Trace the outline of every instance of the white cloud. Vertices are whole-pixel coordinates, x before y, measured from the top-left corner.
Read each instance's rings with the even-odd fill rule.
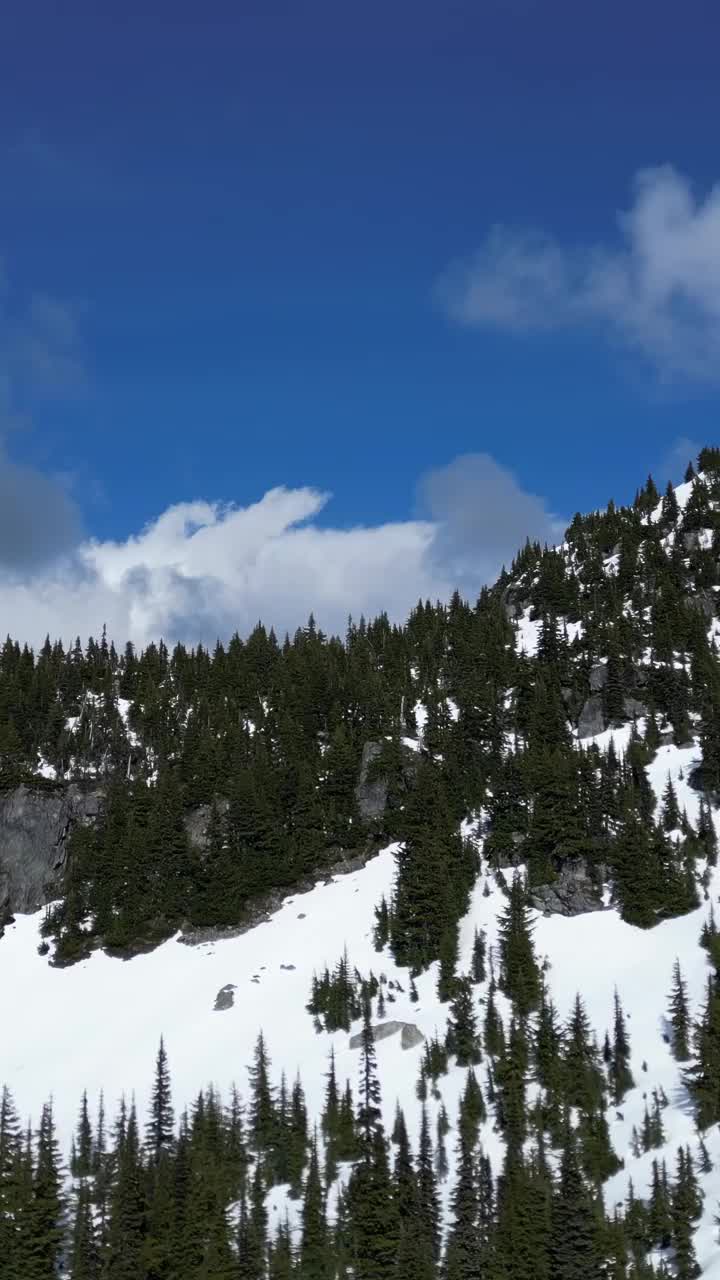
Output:
[[[482,454],[430,473],[423,486],[431,517],[344,529],[318,523],[329,496],[311,488],[272,488],[260,501],[243,508],[198,501],[173,505],[138,534],[122,542],[90,540],[80,544],[74,554],[23,578],[16,572],[0,578],[0,613],[12,635],[37,645],[48,633],[66,641],[99,633],[104,623],[118,645],[130,637],[139,647],[159,638],[210,643],[237,630],[246,634],[259,618],[282,634],[304,623],[311,610],[324,630],[344,633],[348,615],[370,617],[384,610],[400,622],[420,598],[448,598],[457,585],[471,596],[518,548],[526,536],[551,537],[557,528],[541,500],[524,493],[511,474]],[[499,481],[502,485],[504,515],[501,533],[492,533],[492,506]],[[487,517],[471,517],[479,504]]]
[[[618,216],[619,241],[615,245],[599,244],[568,250],[547,235],[495,227],[472,260],[452,266],[439,283],[438,296],[450,315],[460,323],[518,334],[583,325],[602,326],[613,337],[646,355],[664,375],[682,374],[705,381],[720,378],[720,184],[703,197],[695,197],[688,179],[668,165],[642,171],[635,178],[631,208]]]

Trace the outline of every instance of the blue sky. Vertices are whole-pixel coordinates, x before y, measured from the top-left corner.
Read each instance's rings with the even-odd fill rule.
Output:
[[[428,476],[464,455],[485,455],[516,475],[518,494],[539,494],[547,518],[630,496],[648,468],[667,473],[679,440],[700,444],[715,439],[720,345],[720,216],[712,195],[720,170],[716,136],[718,15],[711,3],[584,6],[509,0],[340,4],[336,2],[125,5],[120,12],[80,1],[68,7],[10,0],[0,57],[0,255],[5,275],[0,317],[0,419],[8,483],[61,486],[53,499],[65,513],[51,534],[60,547],[84,536],[123,543],[173,505],[198,500],[247,507],[276,486],[333,494],[308,517],[317,531],[446,518],[427,502]],[[457,466],[458,503],[491,502],[497,473],[474,460],[475,497]],[[443,481],[445,509],[455,503]]]

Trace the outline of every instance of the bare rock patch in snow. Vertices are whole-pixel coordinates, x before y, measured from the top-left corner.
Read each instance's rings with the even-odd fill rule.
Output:
[[[383,1040],[395,1035],[399,1032],[401,1037],[401,1049],[408,1049],[413,1048],[422,1043],[425,1038],[423,1034],[415,1024],[406,1022],[392,1020],[386,1022],[375,1024],[372,1028],[375,1041]],[[350,1050],[361,1048],[364,1034],[360,1032],[350,1036],[349,1045]]]
[[[234,1003],[234,993],[236,989],[236,985],[232,983],[228,983],[219,990],[215,999],[214,1007],[214,1011],[225,1011],[233,1007]]]

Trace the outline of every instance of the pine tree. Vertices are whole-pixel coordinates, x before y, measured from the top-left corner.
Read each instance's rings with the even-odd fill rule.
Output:
[[[614,995],[614,1017],[612,1055],[610,1066],[610,1078],[613,1100],[616,1105],[620,1103],[629,1089],[633,1088],[634,1080],[630,1067],[630,1046],[625,1017],[621,1005],[619,995],[616,988]]]
[[[265,1206],[265,1186],[261,1166],[259,1162],[255,1166],[249,1203],[245,1194],[241,1195],[237,1242],[238,1263],[237,1272],[237,1280],[264,1280],[266,1272],[266,1252],[267,1213]]]
[[[708,980],[705,1007],[696,1028],[695,1041],[695,1056],[686,1074],[686,1080],[695,1102],[697,1126],[703,1130],[720,1119],[720,990],[717,978],[711,976]]]
[[[70,1272],[71,1280],[101,1280],[101,1255],[93,1215],[93,1210],[89,1188],[85,1183],[81,1183],[77,1195],[72,1237]]]
[[[563,1080],[563,1035],[555,1008],[543,983],[540,1007],[532,1044],[534,1064],[538,1082],[543,1091],[542,1104],[542,1114],[545,1125],[558,1143],[561,1135]]]
[[[459,1136],[456,1177],[451,1199],[452,1220],[448,1235],[444,1273],[447,1280],[475,1280],[479,1273],[480,1258],[479,1216],[479,1199],[475,1160],[469,1125],[459,1124]]]
[[[560,1168],[559,1184],[553,1198],[551,1251],[553,1280],[599,1280],[602,1274],[596,1212],[590,1193],[583,1180],[572,1130],[568,1125]]]
[[[427,1223],[422,1220],[419,1183],[415,1171],[403,1113],[398,1109],[393,1140],[397,1147],[393,1172],[393,1196],[397,1210],[399,1235],[396,1274],[419,1277],[423,1280],[434,1280],[436,1272],[432,1249],[427,1236]]]
[[[278,1137],[278,1121],[272,1087],[270,1081],[270,1062],[263,1034],[259,1034],[255,1048],[253,1066],[249,1070],[251,1089],[250,1116],[250,1135],[254,1149],[260,1155],[267,1170],[272,1170]]]
[[[371,1162],[375,1146],[374,1142],[376,1134],[382,1133],[382,1120],[380,1087],[377,1071],[374,1034],[372,1029],[370,1000],[364,1002],[361,1053],[361,1064],[357,1120],[358,1134],[362,1157],[366,1164]]]
[[[691,1022],[688,1004],[687,986],[682,974],[679,961],[676,957],[673,969],[672,987],[669,1002],[669,1019],[673,1034],[672,1045],[673,1053],[677,1061],[684,1062],[690,1058],[690,1049],[689,1042]]]
[[[468,1066],[479,1063],[481,1059],[481,1049],[474,1004],[474,992],[470,977],[462,977],[457,980],[448,1023],[446,1042],[448,1053],[454,1053],[458,1066]]]
[[[92,1129],[89,1116],[87,1092],[83,1091],[80,1114],[77,1127],[75,1141],[75,1153],[71,1165],[71,1173],[78,1178],[86,1178],[91,1174],[93,1161],[93,1142]]]
[[[279,1225],[274,1240],[270,1243],[269,1253],[268,1276],[269,1280],[293,1280],[295,1273],[290,1228],[287,1220]]]
[[[467,1073],[464,1091],[461,1098],[459,1123],[467,1126],[471,1145],[473,1146],[477,1140],[480,1126],[486,1118],[486,1109],[481,1088],[472,1066]]]
[[[507,1048],[502,1058],[497,1062],[496,1077],[498,1089],[496,1101],[496,1113],[499,1126],[505,1133],[507,1157],[511,1162],[519,1158],[527,1131],[526,1084],[529,1054],[527,1043],[521,1021],[513,1019],[510,1029]]]
[[[136,1280],[142,1273],[142,1264],[147,1206],[144,1191],[144,1180],[136,1113],[133,1104],[118,1133],[115,1157],[117,1172],[114,1186],[111,1194],[107,1246],[104,1259],[104,1280]]]
[[[674,831],[680,824],[680,813],[676,794],[671,775],[669,773],[662,801],[662,824],[665,831],[668,832]]]
[[[448,1176],[449,1168],[445,1140],[446,1135],[449,1129],[449,1123],[444,1106],[442,1105],[437,1119],[435,1153],[435,1173],[438,1184],[444,1182]]]
[[[11,1280],[22,1280],[23,1250],[17,1235],[26,1236],[32,1201],[32,1161],[29,1168],[29,1178],[24,1177],[24,1158],[20,1128],[13,1098],[7,1086],[3,1086],[0,1098],[0,1256]]]
[[[434,1173],[434,1160],[427,1108],[423,1103],[422,1107],[417,1170],[419,1201],[419,1218],[429,1253],[436,1264],[440,1254],[440,1211],[437,1188]]]
[[[308,1127],[307,1112],[302,1084],[298,1074],[293,1086],[291,1097],[287,1147],[288,1147],[287,1161],[288,1177],[292,1194],[299,1195],[303,1173],[307,1159],[308,1141]]]
[[[328,1230],[326,1218],[325,1199],[320,1174],[317,1143],[313,1140],[310,1150],[310,1156],[304,1194],[302,1214],[302,1228],[299,1263],[303,1280],[328,1280],[331,1275],[328,1245]]]
[[[674,1259],[678,1280],[693,1280],[701,1274],[695,1252],[693,1240],[693,1223],[700,1213],[702,1206],[702,1198],[699,1192],[689,1149],[679,1148],[677,1155],[676,1176],[671,1199],[672,1244],[675,1252]]]
[[[151,1099],[150,1115],[146,1127],[146,1141],[149,1155],[154,1162],[158,1163],[163,1153],[172,1147],[174,1131],[174,1113],[172,1108],[170,1075],[164,1041],[161,1036],[156,1062],[155,1076]]]
[[[486,1051],[492,1058],[501,1057],[505,1048],[505,1039],[503,1023],[495,1001],[495,983],[491,978],[486,1004],[484,1027],[484,1042]]]
[[[30,1242],[30,1260],[29,1276],[52,1276],[57,1270],[63,1237],[61,1217],[64,1206],[60,1160],[52,1107],[49,1103],[43,1107],[37,1137],[37,1150],[32,1181],[32,1201],[29,1212],[28,1229],[28,1238]]]
[[[472,961],[472,981],[477,984],[482,983],[486,980],[486,966],[487,940],[485,931],[476,929],[474,935]]]
[[[501,985],[503,990],[514,1002],[518,1015],[525,1017],[538,1003],[541,990],[540,974],[535,956],[532,934],[532,927],[525,886],[521,877],[515,874],[510,890],[508,903],[499,924],[501,963]]]
[[[671,1204],[667,1178],[667,1173],[664,1161],[660,1164],[655,1158],[652,1163],[652,1170],[651,1191],[648,1214],[648,1224],[651,1242],[655,1248],[668,1248],[671,1242],[672,1230]]]

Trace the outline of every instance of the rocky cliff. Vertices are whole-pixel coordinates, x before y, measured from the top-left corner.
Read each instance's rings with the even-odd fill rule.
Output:
[[[102,799],[102,792],[97,789],[84,789],[75,783],[66,787],[48,788],[20,785],[0,794],[0,924],[6,921],[16,912],[35,911],[52,897],[53,890],[59,883],[66,856],[67,839],[74,824],[96,820]]]

